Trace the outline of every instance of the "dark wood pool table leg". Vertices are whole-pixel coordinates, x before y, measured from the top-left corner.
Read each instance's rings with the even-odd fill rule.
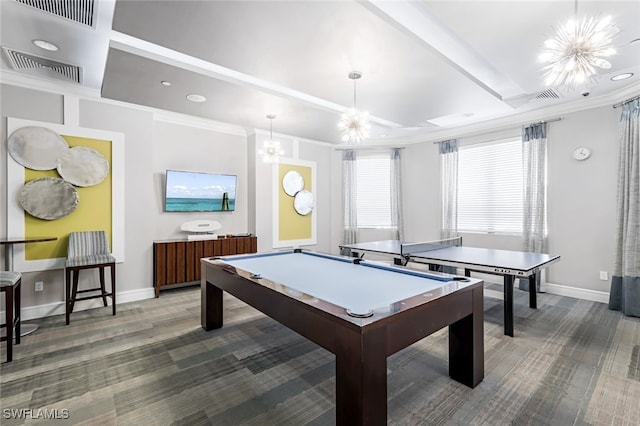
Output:
[[[473,314],[465,317],[449,326],[449,374],[451,378],[472,388],[479,384],[484,378],[484,318],[483,289],[481,287],[473,290],[472,302],[473,306]]]
[[[386,327],[379,327],[361,335],[355,331],[342,329],[337,331],[335,352],[336,358],[336,425],[387,425],[387,374],[386,351],[381,348],[386,348]]]
[[[206,281],[206,271],[203,270],[201,284],[201,325],[205,330],[209,330],[221,328],[223,324],[223,291],[217,287]]]

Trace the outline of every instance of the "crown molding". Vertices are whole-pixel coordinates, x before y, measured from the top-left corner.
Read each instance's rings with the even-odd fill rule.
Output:
[[[95,89],[91,89],[81,86],[76,83],[67,83],[63,81],[56,81],[35,76],[26,75],[15,71],[4,69],[0,69],[0,83],[36,90],[63,95],[75,95],[92,99],[101,99],[100,91]]]
[[[314,108],[333,113],[343,113],[350,108],[287,87],[224,67],[132,36],[116,31],[112,31],[110,37],[110,48],[115,49],[165,64],[243,87],[258,90],[265,93],[304,103]],[[400,124],[379,117],[371,116],[370,121],[389,127],[401,127]]]
[[[66,96],[77,96],[82,99],[100,102],[106,104],[119,106],[152,113],[154,120],[164,122],[210,130],[246,137],[248,132],[243,127],[207,119],[167,111],[154,108],[101,97],[100,91],[63,82],[59,82],[32,76],[22,74],[14,71],[3,70],[0,74],[0,83],[35,90]]]
[[[241,126],[231,124],[184,114],[176,113],[157,109],[153,109],[153,117],[154,121],[180,125],[208,130],[245,137],[248,135],[247,129]],[[130,106],[135,104],[126,104]]]
[[[574,101],[516,114],[505,117],[499,117],[472,124],[433,131],[425,134],[401,138],[370,140],[367,145],[378,146],[403,146],[426,142],[431,142],[455,138],[469,137],[494,131],[497,132],[534,122],[545,121],[569,114],[607,106],[613,107],[613,105],[640,94],[640,81],[611,93],[591,98],[578,99]]]
[[[559,116],[616,104],[640,94],[640,81],[612,93],[591,98],[578,99],[571,102],[511,115],[506,117],[499,117],[472,124],[433,131],[425,134],[406,137],[370,139],[366,145],[372,147],[398,147],[453,138],[468,137],[487,132],[497,132],[529,123],[548,120]],[[60,81],[54,81],[3,69],[0,73],[0,83],[62,95],[74,95],[80,98],[152,113],[155,121],[164,122],[209,130],[246,137],[250,135],[262,135],[269,134],[266,130],[244,127],[232,124],[120,101],[102,98],[99,91]],[[339,148],[343,145],[328,142],[302,138],[277,132],[278,137],[314,144]]]
[[[324,146],[335,147],[336,144],[328,142],[304,138],[287,134],[273,132],[273,137],[275,138],[284,139],[318,145]],[[272,133],[268,130],[266,130],[255,128],[251,128],[247,135],[253,135],[268,136]]]

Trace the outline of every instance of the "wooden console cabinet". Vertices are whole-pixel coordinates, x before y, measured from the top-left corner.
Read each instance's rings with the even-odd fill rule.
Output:
[[[163,286],[181,283],[200,281],[201,273],[200,258],[207,257],[252,253],[257,252],[257,236],[244,236],[240,237],[221,238],[213,240],[196,240],[192,241],[182,240],[153,241],[153,282],[155,290],[155,296],[159,298],[159,293]]]

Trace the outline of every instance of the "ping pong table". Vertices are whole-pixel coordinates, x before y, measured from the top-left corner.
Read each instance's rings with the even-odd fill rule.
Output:
[[[441,270],[440,266],[445,266],[464,269],[466,277],[473,271],[503,276],[504,286],[503,290],[504,300],[504,334],[513,337],[513,291],[515,278],[527,278],[529,283],[529,307],[537,309],[537,292],[538,272],[560,259],[560,256],[538,253],[482,248],[462,246],[461,236],[453,239],[419,243],[410,243],[397,240],[387,240],[340,245],[341,253],[356,257],[364,257],[365,253],[374,253],[393,257],[395,264],[406,265],[411,262],[427,264],[430,270]]]

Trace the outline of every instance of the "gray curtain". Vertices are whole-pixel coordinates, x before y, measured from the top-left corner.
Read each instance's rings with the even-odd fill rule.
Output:
[[[523,188],[523,250],[529,252],[546,253],[548,248],[548,237],[546,232],[547,210],[546,178],[547,174],[547,123],[539,123],[523,128],[522,134],[523,148]],[[520,280],[519,289],[528,290],[528,280]],[[541,291],[540,274],[538,274],[536,287],[537,291]]]
[[[390,176],[391,182],[390,188],[391,190],[391,204],[390,202],[391,214],[392,230],[394,233],[393,238],[399,240],[403,241],[404,239],[403,221],[402,214],[402,193],[401,170],[401,149],[395,147],[391,152]]]
[[[458,139],[443,141],[439,143],[439,147],[441,171],[441,185],[442,199],[441,222],[441,238],[446,239],[453,238],[458,236],[457,227],[457,202],[458,186],[457,182],[458,174]]]
[[[640,140],[639,120],[640,112],[640,98],[623,104],[620,127],[620,144],[617,195],[617,217],[615,262],[610,291],[609,308],[615,310],[619,310],[626,315],[640,317]]]
[[[344,210],[343,244],[352,244],[357,242],[357,212],[356,207],[357,185],[356,150],[345,150],[343,153],[343,197],[345,212]]]

